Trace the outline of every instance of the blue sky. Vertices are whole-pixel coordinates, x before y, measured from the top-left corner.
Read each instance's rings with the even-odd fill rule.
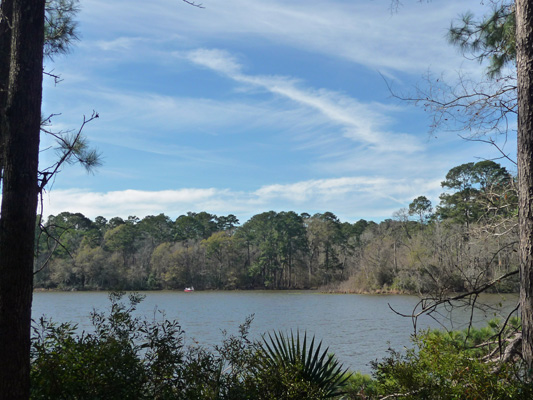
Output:
[[[421,194],[437,203],[445,173],[452,167],[481,158],[492,158],[496,152],[488,146],[461,140],[454,131],[428,135],[429,117],[423,111],[390,97],[385,79],[399,92],[411,92],[428,71],[453,82],[459,71],[476,76],[483,68],[468,60],[446,42],[445,35],[452,19],[469,10],[480,11],[480,3],[457,0],[422,2],[407,0],[397,13],[391,13],[389,0],[289,0],[204,0],[202,10],[176,0],[83,0],[78,17],[80,40],[70,54],[45,63],[47,69],[61,75],[63,81],[57,85],[50,79],[45,79],[43,114],[62,113],[52,120],[55,129],[74,129],[95,109],[101,117],[83,130],[92,144],[102,153],[103,165],[92,175],[79,166],[66,166],[44,197],[45,216],[63,211],[80,212],[89,217],[144,216],[163,212],[173,219],[189,211],[205,211],[219,215],[235,214],[242,222],[262,211],[333,212],[343,221],[354,222],[361,218],[378,221],[387,218]],[[53,163],[54,151],[41,152],[42,167]],[[43,137],[41,147],[46,150],[52,143]]]

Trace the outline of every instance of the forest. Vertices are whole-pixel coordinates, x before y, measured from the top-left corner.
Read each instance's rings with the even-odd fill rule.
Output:
[[[494,160],[468,163],[452,168],[442,182],[443,192],[435,208],[423,194],[413,200],[407,208],[398,210],[391,218],[378,223],[362,219],[354,223],[342,222],[331,212],[313,214],[269,211],[258,214],[241,224],[235,215],[219,216],[204,212],[188,212],[174,220],[163,214],[147,216],[141,219],[131,215],[126,220],[116,216],[108,220],[100,216],[92,220],[79,213],[64,212],[40,221],[36,233],[35,288],[73,290],[136,290],[181,289],[190,285],[200,290],[219,289],[305,289],[312,288],[340,292],[380,292],[403,293],[462,292],[482,288],[501,291],[518,291],[518,243],[516,178]]]
[[[342,222],[331,212],[313,214],[272,211],[262,213],[241,224],[234,215],[218,216],[204,212],[183,214],[174,220],[165,215],[92,220],[75,212],[46,217],[35,210],[63,165],[75,162],[90,168],[98,165],[98,154],[89,151],[82,131],[85,124],[100,114],[84,117],[79,130],[54,132],[43,110],[43,73],[57,83],[62,79],[42,63],[68,51],[71,42],[78,39],[76,29],[77,1],[4,0],[0,2],[0,181],[3,189],[0,217],[0,376],[0,399],[75,398],[150,398],[319,399],[345,396],[362,399],[531,398],[533,370],[533,212],[533,45],[533,9],[527,0],[480,2],[491,9],[479,20],[469,10],[449,29],[448,40],[467,57],[489,67],[481,80],[459,72],[455,85],[432,77],[412,95],[391,94],[423,108],[432,117],[431,132],[452,131],[494,146],[511,163],[513,157],[493,137],[517,137],[516,177],[492,160],[469,163],[452,168],[442,182],[443,192],[435,208],[423,193],[386,221]],[[129,306],[120,303],[123,293],[110,294],[111,308],[109,316],[96,312],[91,316],[95,332],[76,336],[76,325],[31,320],[32,288],[71,290],[108,289],[181,289],[192,284],[198,289],[269,289],[318,288],[335,291],[438,293],[443,298],[452,291],[466,291],[475,298],[480,292],[520,290],[520,320],[491,321],[486,328],[469,327],[465,332],[427,332],[413,338],[415,348],[395,353],[375,365],[373,378],[351,375],[337,365],[333,355],[296,335],[275,334],[257,345],[247,338],[247,320],[237,337],[229,337],[212,351],[200,348],[184,349],[179,323],[141,321],[132,314],[141,298],[132,294]],[[265,84],[262,75],[250,76],[231,60],[219,69],[235,81]],[[40,164],[40,138],[49,136],[57,139],[57,160],[47,167]],[[130,19],[131,7],[111,24],[124,19],[137,28],[153,23],[144,4],[141,25]],[[328,13],[310,19],[310,32],[329,33],[318,21],[330,19]],[[353,43],[343,30],[342,38],[329,43]],[[389,30],[382,32],[387,43],[393,35],[405,38]],[[270,91],[281,94],[278,78]],[[124,31],[116,39],[110,43],[123,44]],[[391,11],[404,2],[390,0]],[[327,43],[310,36],[313,46]],[[200,10],[203,4],[182,0]],[[168,33],[164,36],[180,40],[185,38]],[[96,80],[86,80],[89,85],[102,85]],[[157,76],[162,71],[150,68],[150,73]],[[416,46],[424,53],[431,46]],[[375,145],[379,129],[370,144]]]

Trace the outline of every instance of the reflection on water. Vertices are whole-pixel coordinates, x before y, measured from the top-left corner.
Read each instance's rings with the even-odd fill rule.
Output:
[[[247,316],[254,314],[251,332],[252,338],[260,338],[261,334],[273,330],[304,330],[322,340],[339,359],[353,370],[359,370],[366,373],[370,372],[369,362],[384,357],[389,347],[399,350],[409,345],[409,337],[414,332],[411,319],[398,316],[390,308],[402,313],[410,313],[419,299],[413,296],[389,295],[347,295],[323,294],[312,291],[268,291],[198,292],[190,293],[161,291],[145,292],[146,298],[138,307],[139,313],[151,318],[155,315],[160,318],[158,310],[164,311],[166,319],[177,319],[185,331],[189,344],[193,340],[205,345],[220,343],[222,338],[221,329],[235,334],[239,324],[243,323]],[[38,318],[44,314],[58,322],[72,321],[79,324],[81,329],[90,329],[89,314],[93,309],[106,310],[109,304],[106,292],[38,292],[34,294],[33,317]],[[483,302],[492,306],[488,309],[474,313],[473,322],[479,325],[501,312],[507,312],[513,309],[518,301],[518,295],[488,295],[481,298]],[[452,315],[455,329],[463,328],[470,318],[470,313],[466,311],[455,311]],[[423,317],[418,321],[418,329],[440,326],[433,318]],[[442,315],[447,317],[447,309],[441,308]],[[440,320],[450,327],[449,321]]]

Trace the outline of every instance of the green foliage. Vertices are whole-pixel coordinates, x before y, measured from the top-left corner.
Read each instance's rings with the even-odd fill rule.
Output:
[[[162,361],[167,365],[172,366],[170,360],[180,360],[180,327],[176,324],[166,322],[160,325],[150,325],[132,316],[136,306],[142,299],[139,295],[129,295],[130,305],[126,306],[120,302],[122,294],[110,294],[111,310],[109,316],[95,311],[92,315],[93,333],[83,333],[80,337],[75,334],[76,326],[68,324],[57,325],[41,318],[38,326],[34,327],[34,336],[32,342],[31,399],[124,399],[145,398],[146,391],[153,392],[154,387],[147,388],[165,378],[165,370],[159,367]],[[145,347],[147,351],[145,361],[140,359],[139,354]],[[176,341],[168,340],[175,337]]]
[[[172,237],[172,220],[162,213],[156,216],[150,215],[145,217],[137,224],[137,228],[141,235],[145,236],[145,238],[151,242],[153,248],[157,247],[159,244],[170,241]]]
[[[248,273],[252,280],[252,286],[263,286],[270,288],[292,287],[296,265],[301,264],[297,262],[307,250],[308,241],[303,217],[293,212],[279,212],[270,211],[255,215],[241,227],[236,230],[235,236],[243,241],[249,250],[252,246],[257,249],[257,255],[254,260],[248,259],[249,269]]]
[[[188,400],[233,399],[237,400],[320,399],[330,398],[340,394],[340,388],[349,378],[332,355],[320,351],[320,345],[313,351],[314,338],[308,350],[304,336],[303,346],[293,340],[288,352],[293,352],[292,362],[283,358],[287,353],[277,353],[282,349],[266,342],[262,345],[247,338],[253,315],[240,326],[238,335],[224,335],[222,343],[209,349],[199,346],[185,346],[184,333],[177,322],[160,319],[148,320],[135,316],[136,307],[144,297],[137,294],[131,294],[126,305],[122,300],[125,293],[110,293],[110,312],[93,312],[91,316],[93,330],[76,335],[77,326],[70,324],[55,324],[43,318],[34,326],[31,353],[31,399],[109,399],[178,399]],[[281,336],[275,336],[281,341],[286,340]]]
[[[96,289],[142,290],[147,289],[181,289],[193,285],[197,290],[212,289],[303,289],[320,287],[325,289],[352,292],[369,291],[435,293],[440,297],[448,292],[476,289],[488,284],[491,290],[510,292],[518,290],[518,281],[512,278],[499,281],[499,277],[513,273],[518,267],[516,215],[517,199],[515,180],[504,167],[492,161],[474,162],[451,168],[441,185],[448,190],[442,196],[435,215],[431,215],[431,202],[424,196],[416,197],[409,207],[378,224],[361,220],[355,223],[341,222],[332,212],[318,213],[313,215],[270,211],[255,215],[241,226],[235,227],[239,220],[234,216],[220,217],[205,212],[182,215],[174,221],[163,214],[143,218],[131,217],[127,219],[97,217],[94,222],[82,215],[65,212],[49,218],[44,227],[46,234],[38,235],[35,287],[85,290]]]
[[[512,185],[513,180],[506,168],[492,161],[487,160],[474,163],[467,163],[453,168],[446,174],[446,180],[441,183],[442,187],[453,191],[440,195],[441,203],[437,208],[437,215],[443,220],[450,220],[468,225],[479,220],[497,217],[508,217],[513,215],[517,205],[517,197]]]
[[[515,62],[516,56],[516,42],[515,35],[516,25],[514,7],[514,2],[504,2],[493,8],[492,13],[480,20],[475,20],[473,13],[466,13],[462,18],[458,25],[452,25],[449,32],[449,39],[451,43],[458,46],[466,53],[468,53],[480,62],[488,59],[490,64],[487,73],[492,78],[500,75],[503,69],[507,64]]]
[[[222,391],[228,392],[233,389],[230,384],[241,385],[234,369],[222,376],[222,367],[228,364],[232,367],[237,361],[244,362],[252,347],[246,338],[250,319],[241,328],[241,336],[228,338],[216,353],[211,353],[201,348],[185,348],[183,341],[183,332],[177,322],[166,321],[149,321],[133,316],[137,305],[143,297],[132,293],[127,306],[121,302],[122,293],[111,293],[111,306],[109,314],[95,312],[91,315],[94,332],[75,335],[76,326],[65,324],[56,325],[42,318],[35,328],[32,343],[32,399],[216,399]],[[243,352],[236,358],[237,349]]]
[[[57,167],[65,163],[70,164],[80,164],[89,172],[102,165],[101,159],[101,155],[95,148],[91,148],[86,137],[81,135],[81,129],[77,132],[63,132],[55,133],[57,140],[56,154],[59,161],[55,164],[54,168],[57,172]],[[94,112],[89,120],[99,118],[98,114]],[[86,120],[83,125],[90,121]],[[42,128],[44,131],[44,124]]]
[[[419,196],[413,200],[413,202],[409,204],[409,208],[408,212],[411,216],[415,215],[419,217],[419,221],[423,224],[428,220],[431,215],[432,210],[432,206],[431,201],[424,196]]]
[[[345,389],[346,393],[344,397],[346,399],[370,399],[377,398],[378,392],[378,385],[377,381],[370,376],[359,372],[356,372],[352,374],[351,373],[349,378],[346,383]]]
[[[351,393],[352,398],[365,398],[355,396],[358,390],[364,389],[366,395],[371,395],[375,398],[394,394],[400,398],[410,399],[529,399],[533,394],[533,387],[521,379],[522,372],[520,363],[505,363],[501,364],[497,361],[491,361],[483,357],[491,352],[499,344],[496,335],[517,329],[519,322],[514,319],[503,331],[498,321],[492,321],[484,328],[458,332],[426,331],[413,339],[416,348],[400,352],[389,350],[389,356],[383,360],[373,364],[375,381],[370,383],[358,384]]]
[[[133,251],[134,246],[134,242],[136,234],[135,229],[132,225],[127,224],[123,224],[112,229],[107,231],[104,237],[106,247],[113,251],[121,251],[125,253],[129,253]]]
[[[330,212],[315,214],[306,220],[309,245],[311,258],[323,272],[320,277],[323,284],[327,284],[337,279],[339,275],[343,274],[343,269],[344,265],[341,261],[341,254],[349,254],[350,250],[345,236],[343,236],[343,228],[337,216]],[[344,228],[345,233],[348,230]]]
[[[208,239],[202,240],[201,244],[204,248],[206,257],[212,261],[215,265],[215,277],[217,286],[229,289],[235,289],[236,283],[229,279],[225,279],[230,277],[231,266],[239,263],[241,256],[239,251],[242,245],[239,239],[232,235],[227,230],[213,233]]]
[[[50,58],[57,54],[63,54],[68,52],[73,41],[78,40],[77,29],[77,24],[74,20],[75,15],[79,12],[78,0],[47,0],[45,7],[46,12],[45,19],[45,32],[44,55]]]
[[[216,216],[205,212],[196,213],[188,212],[187,215],[182,215],[177,218],[174,225],[175,239],[179,240],[194,239],[206,239],[218,230]]]
[[[321,350],[322,341],[315,347],[315,339],[314,336],[308,346],[306,333],[301,339],[299,332],[295,335],[291,332],[290,337],[281,333],[268,334],[268,340],[264,336],[263,351],[259,372],[260,379],[266,384],[264,388],[272,399],[280,398],[295,399],[332,398],[343,394],[343,388],[350,375],[342,367],[332,354],[328,354],[328,349]]]

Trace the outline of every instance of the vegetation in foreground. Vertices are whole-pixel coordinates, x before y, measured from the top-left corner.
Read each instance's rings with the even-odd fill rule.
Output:
[[[225,335],[222,344],[208,348],[184,345],[184,333],[178,323],[165,320],[147,320],[134,316],[136,306],[143,298],[137,294],[130,295],[128,304],[123,303],[123,293],[112,293],[110,313],[93,312],[92,317],[94,332],[75,333],[76,326],[69,324],[55,324],[42,318],[35,326],[32,344],[31,399],[270,399],[422,399],[529,399],[533,394],[533,387],[525,381],[523,365],[512,351],[513,346],[497,342],[499,337],[506,337],[519,330],[519,320],[509,320],[505,326],[492,320],[488,327],[461,332],[426,331],[414,339],[415,348],[400,352],[391,350],[388,357],[373,364],[373,377],[348,373],[328,351],[306,335],[275,333],[263,337],[263,341],[250,341],[248,331],[252,319],[248,318],[235,336]]]
[[[384,359],[373,363],[373,378],[356,374],[351,380],[348,391],[350,399],[402,399],[415,400],[430,399],[435,400],[462,399],[466,400],[483,399],[530,399],[533,395],[533,386],[527,381],[524,366],[518,355],[520,348],[499,339],[519,330],[519,319],[514,319],[505,327],[497,321],[491,321],[488,326],[480,329],[470,328],[469,330],[444,332],[436,330],[423,332],[413,339],[414,348],[401,351],[389,350],[389,356]]]
[[[197,346],[187,347],[184,343],[184,333],[178,323],[163,319],[150,321],[134,316],[136,306],[143,298],[136,293],[129,296],[129,305],[122,302],[123,293],[111,293],[111,313],[92,312],[92,322],[95,332],[75,334],[76,326],[69,324],[56,325],[42,318],[35,327],[32,343],[31,399],[187,399],[322,399],[338,397],[344,393],[342,389],[349,377],[332,355],[312,340],[308,347],[306,337],[300,342],[300,335],[278,333],[263,342],[249,341],[248,334],[251,317],[240,327],[238,336],[226,336],[221,344],[209,349]]]

